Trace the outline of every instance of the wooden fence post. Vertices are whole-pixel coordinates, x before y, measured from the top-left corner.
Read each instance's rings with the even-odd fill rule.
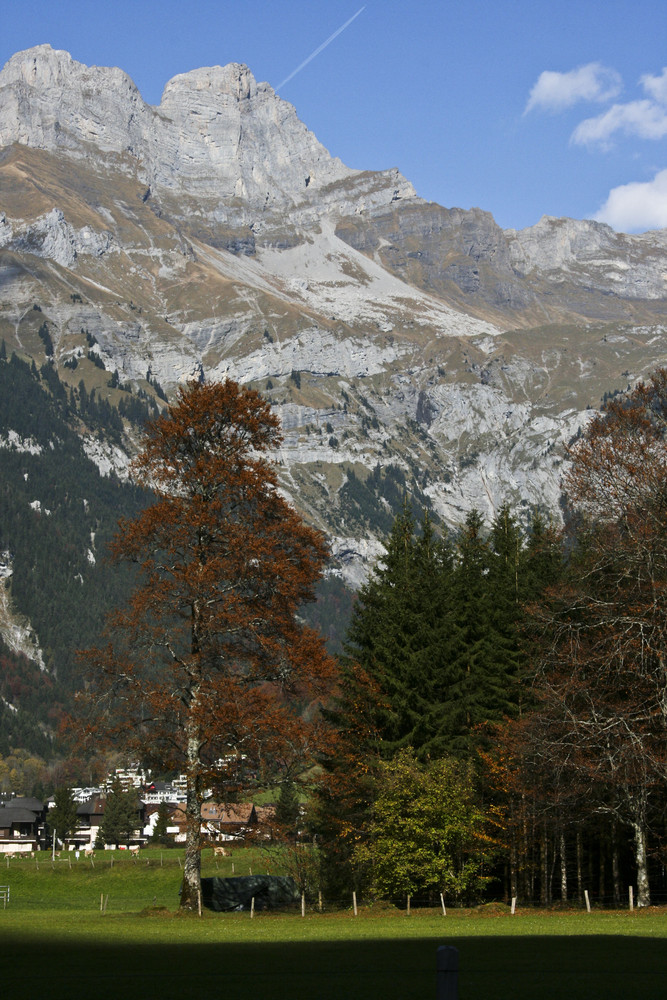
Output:
[[[584,895],[587,911],[590,914],[591,910],[589,895],[588,890],[584,890]]]
[[[251,899],[251,907],[250,916],[252,920],[254,918],[255,902],[255,898],[254,895]]]
[[[356,917],[358,914],[357,904],[356,891],[353,891],[353,904],[354,916]]]
[[[511,914],[514,915],[516,910],[516,907],[517,897],[512,897],[511,906]]]
[[[411,910],[411,897],[409,893],[407,896],[407,906],[406,910],[407,912],[407,916],[410,916]]]
[[[452,946],[440,946],[437,950],[437,979],[436,1000],[458,1000],[458,983],[459,953],[457,948]]]
[[[633,911],[634,907],[633,894],[633,887],[629,885],[629,907],[630,911]]]

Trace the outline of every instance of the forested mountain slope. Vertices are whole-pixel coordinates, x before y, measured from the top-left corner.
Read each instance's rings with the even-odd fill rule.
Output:
[[[0,360],[0,566],[2,594],[0,598],[0,633],[4,646],[0,684],[3,743],[15,738],[34,746],[31,724],[38,720],[43,731],[54,732],[63,700],[67,703],[78,682],[76,651],[98,638],[105,613],[125,596],[130,580],[127,570],[109,565],[105,550],[120,516],[132,515],[146,501],[141,491],[114,475],[102,475],[97,464],[86,454],[84,443],[110,446],[115,436],[120,441],[122,424],[118,412],[81,389],[66,391],[52,365],[37,367],[3,351]],[[149,406],[134,397],[134,404],[147,415]]]

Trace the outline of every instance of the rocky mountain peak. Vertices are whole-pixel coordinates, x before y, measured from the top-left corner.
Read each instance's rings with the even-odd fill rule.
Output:
[[[161,191],[206,203],[207,217],[218,223],[254,227],[255,231],[275,224],[286,210],[301,208],[301,221],[316,218],[324,206],[315,203],[323,192],[327,211],[338,215],[352,213],[358,205],[389,205],[398,198],[415,197],[414,188],[395,171],[369,173],[348,168],[328,151],[299,119],[293,106],[278,97],[268,83],[258,83],[247,66],[238,63],[199,69],[173,77],[166,85],[158,108],[146,104],[129,76],[119,69],[84,66],[65,52],[42,45],[13,55],[0,74],[0,147],[17,143],[79,158],[89,157],[91,145],[99,152],[120,157],[126,171],[135,171],[154,196]]]
[[[286,430],[281,465],[285,489],[314,522],[325,526],[347,578],[359,582],[404,488],[410,487],[445,522],[456,526],[473,505],[491,515],[506,499],[529,509],[557,510],[563,445],[575,434],[601,399],[622,389],[667,357],[667,231],[625,237],[596,222],[547,218],[524,231],[502,230],[487,211],[444,207],[421,200],[398,170],[355,171],[330,155],[288,104],[240,63],[194,70],[169,80],[158,107],[149,106],[122,70],[82,66],[65,53],[41,46],[13,57],[0,74],[0,269],[0,336],[9,351],[53,365],[74,393],[80,385],[119,406],[133,404],[132,394],[167,390],[195,373],[247,382],[266,394]]]
[[[246,65],[238,63],[231,63],[225,66],[203,67],[179,74],[170,79],[164,89],[160,106],[161,111],[167,110],[170,105],[182,103],[183,95],[195,91],[211,92],[211,107],[215,108],[219,98],[227,96],[239,101],[257,97],[258,88],[274,93],[268,84],[258,84],[252,73]]]

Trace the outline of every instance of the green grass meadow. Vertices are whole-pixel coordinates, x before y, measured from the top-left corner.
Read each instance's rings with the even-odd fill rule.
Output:
[[[436,995],[436,948],[443,943],[457,946],[460,955],[459,998],[467,1000],[659,1000],[667,991],[667,911],[519,911],[513,916],[501,905],[471,910],[413,910],[411,914],[386,906],[361,907],[357,917],[347,908],[276,913],[183,915],[178,912],[179,851],[145,850],[135,860],[120,852],[98,852],[93,866],[89,859],[60,858],[52,865],[49,855],[0,863],[0,885],[10,884],[10,905],[0,912],[0,996],[5,1000],[33,997],[66,1000],[85,994],[95,1000],[138,996],[148,1000],[185,1000],[205,998],[280,1000],[429,1000]],[[204,875],[227,875],[266,871],[273,863],[265,852],[238,849],[232,858],[215,861],[206,850],[203,860]],[[106,903],[106,913],[100,911],[101,897]]]

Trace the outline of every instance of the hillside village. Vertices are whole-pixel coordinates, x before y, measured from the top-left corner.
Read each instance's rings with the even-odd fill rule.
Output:
[[[24,855],[51,849],[90,853],[117,845],[101,843],[100,832],[108,797],[116,783],[126,792],[134,793],[136,809],[136,826],[119,845],[120,849],[137,850],[153,839],[161,805],[167,820],[162,843],[173,845],[183,844],[186,836],[185,791],[185,776],[181,775],[171,780],[152,780],[140,766],[116,769],[100,787],[72,787],[71,794],[77,808],[77,828],[62,841],[49,823],[49,812],[54,806],[53,795],[43,801],[31,796],[0,796],[0,856]],[[201,834],[204,842],[212,844],[243,843],[247,837],[271,839],[275,807],[244,802],[221,804],[209,792],[203,805]]]

